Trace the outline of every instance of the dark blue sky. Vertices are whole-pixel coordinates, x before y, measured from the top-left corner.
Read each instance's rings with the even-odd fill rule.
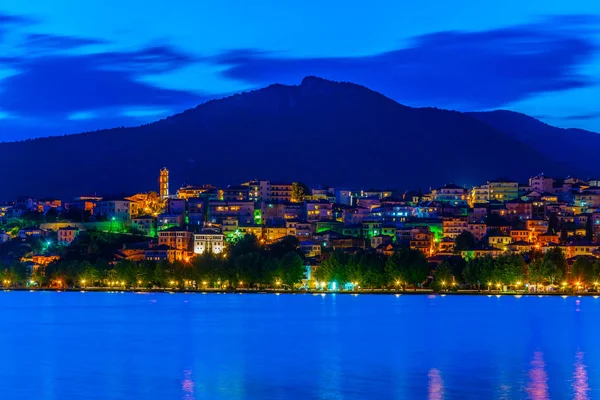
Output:
[[[247,1],[59,0],[6,0],[0,3],[0,140],[12,140],[148,122],[183,110],[206,100],[275,83],[297,84],[305,74],[363,84],[409,106],[432,106],[462,110],[485,110],[503,108],[523,112],[555,125],[600,131],[600,31],[600,1],[505,0],[501,1],[432,0],[425,2],[388,1],[363,2],[341,1]]]

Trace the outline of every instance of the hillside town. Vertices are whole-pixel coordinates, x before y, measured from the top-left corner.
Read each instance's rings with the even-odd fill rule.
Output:
[[[159,171],[157,190],[120,197],[83,196],[68,200],[22,197],[0,205],[2,282],[5,287],[123,286],[203,288],[265,287],[342,290],[356,290],[367,287],[438,288],[465,287],[503,290],[525,288],[550,291],[563,285],[582,290],[594,290],[600,266],[600,179],[558,178],[541,175],[533,176],[525,183],[507,179],[494,179],[468,189],[451,183],[425,191],[365,190],[319,186],[309,187],[299,182],[250,181],[225,187],[187,185],[174,190],[169,185],[169,172],[166,168]],[[156,275],[156,265],[198,265],[199,271],[208,270],[206,258],[225,260],[235,256],[231,273],[194,276],[165,267],[160,278],[149,277],[149,271]],[[254,269],[267,268],[249,257],[266,249],[275,252],[278,246],[295,254],[286,260],[299,268],[286,280],[287,264],[275,267],[287,253],[283,252],[273,259],[273,272],[266,277],[256,277]],[[336,268],[348,269],[352,259],[375,266],[358,265],[361,271],[339,273]],[[495,265],[473,277],[473,268],[481,268],[482,259]],[[421,260],[422,274],[407,270],[415,267],[414,258]],[[250,243],[253,248],[242,255],[240,242]],[[134,272],[118,272],[125,266]]]

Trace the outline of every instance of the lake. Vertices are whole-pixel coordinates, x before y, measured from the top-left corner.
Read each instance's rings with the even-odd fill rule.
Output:
[[[432,399],[584,399],[600,397],[600,299],[586,297],[442,296],[413,295],[209,294],[34,292],[0,292],[1,342],[0,386],[2,399]]]

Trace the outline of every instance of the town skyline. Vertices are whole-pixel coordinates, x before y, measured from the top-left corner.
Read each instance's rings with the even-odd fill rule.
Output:
[[[3,227],[0,259],[13,259],[4,270],[4,286],[95,287],[119,286],[141,288],[151,285],[169,285],[184,289],[234,289],[245,283],[247,289],[264,286],[328,290],[358,290],[363,285],[371,288],[458,289],[482,290],[484,277],[489,290],[525,290],[524,283],[535,285],[535,291],[552,291],[556,280],[565,281],[561,290],[595,290],[600,280],[600,179],[556,178],[544,175],[532,176],[526,184],[507,179],[491,180],[469,189],[451,183],[428,191],[354,190],[317,186],[311,187],[299,182],[249,181],[241,185],[216,187],[212,185],[172,187],[169,170],[163,167],[157,175],[156,190],[121,198],[84,196],[67,201],[21,197],[0,207],[0,223]],[[196,272],[185,273],[185,265],[193,265]]]

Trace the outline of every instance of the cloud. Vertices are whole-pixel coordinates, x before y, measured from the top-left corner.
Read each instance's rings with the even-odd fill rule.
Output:
[[[441,32],[415,37],[407,47],[385,53],[362,57],[330,58],[296,58],[278,54],[245,49],[227,53],[214,58],[213,63],[228,67],[223,74],[227,77],[259,85],[273,83],[298,83],[303,76],[314,75],[336,80],[350,81],[367,86],[403,103],[420,106],[431,105],[461,109],[481,109],[498,107],[536,94],[592,86],[592,80],[578,71],[578,67],[591,59],[597,49],[592,37],[594,23],[599,19],[592,16],[566,16],[535,23],[479,32]]]
[[[29,50],[40,51],[62,51],[87,46],[107,43],[103,40],[78,37],[44,34],[27,34],[22,44],[23,47]]]
[[[176,67],[177,63],[171,62],[168,54],[164,60],[155,52],[147,64],[141,61],[136,53],[72,55],[42,57],[19,61],[15,66],[20,72],[1,81],[0,102],[5,110],[22,115],[39,115],[55,116],[66,115],[73,111],[132,105],[146,105],[151,106],[164,105],[193,104],[198,101],[197,96],[183,91],[163,89],[136,80],[137,73],[141,73],[145,70],[153,70],[165,68],[169,65]],[[134,64],[138,66],[138,71],[133,69]]]
[[[7,25],[20,25],[20,26],[32,24],[35,21],[32,19],[27,17],[16,15],[8,14],[0,12],[0,26]]]
[[[143,76],[154,74],[164,74],[194,65],[196,58],[167,44],[153,45],[130,51],[109,51],[110,44],[101,39],[30,32],[29,28],[23,31],[21,26],[33,23],[25,17],[0,14],[0,29],[11,33],[12,42],[5,45],[5,51],[0,60],[0,105],[4,116],[9,115],[13,118],[8,126],[5,119],[4,125],[17,132],[29,130],[31,136],[37,135],[36,128],[52,134],[74,132],[82,128],[112,127],[116,123],[127,126],[129,122],[145,122],[163,115],[155,110],[169,110],[180,111],[195,105],[206,99],[197,91],[164,88],[157,83],[144,81]]]
[[[0,106],[4,115],[13,116],[10,127],[18,132],[29,129],[32,136],[37,134],[33,129],[41,129],[52,134],[74,132],[82,128],[112,127],[116,124],[127,125],[134,120],[137,125],[163,115],[155,110],[168,110],[179,111],[196,105],[206,99],[201,91],[160,87],[160,82],[148,82],[143,79],[146,75],[171,73],[194,65],[198,61],[195,57],[168,44],[155,44],[129,51],[118,51],[110,50],[113,44],[101,39],[36,32],[37,25],[32,19],[14,15],[0,14],[0,43],[4,46],[0,61]],[[2,43],[2,32],[9,33],[11,41]]]
[[[561,118],[561,119],[569,121],[574,121],[591,120],[600,118],[600,113],[590,113],[588,114],[569,115]]]

